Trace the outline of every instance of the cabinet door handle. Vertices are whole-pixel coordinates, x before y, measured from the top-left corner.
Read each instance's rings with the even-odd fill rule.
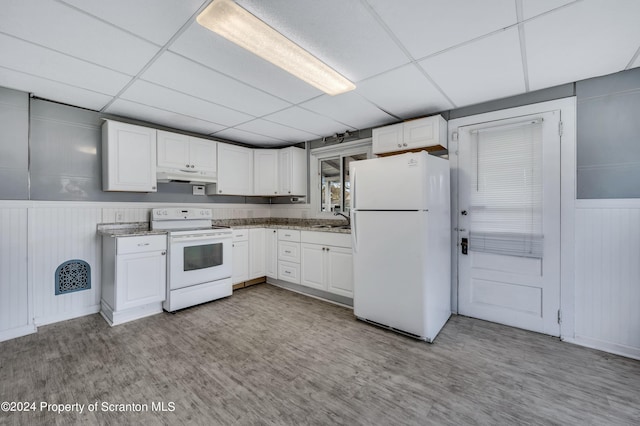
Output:
[[[138,246],[142,247],[143,246],[148,246],[151,244],[147,242],[148,243],[138,243]]]
[[[161,254],[162,255],[166,255],[166,251],[162,251]]]
[[[397,145],[400,149],[402,146],[399,142]]]
[[[191,166],[188,164],[187,164],[184,166],[188,168]]]

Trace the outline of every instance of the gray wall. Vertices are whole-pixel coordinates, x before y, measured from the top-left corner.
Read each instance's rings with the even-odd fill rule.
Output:
[[[181,183],[159,183],[157,193],[103,192],[101,177],[101,118],[106,116],[97,112],[36,99],[30,99],[26,93],[0,88],[0,199],[27,200],[129,202],[212,203],[245,203],[260,204],[269,203],[269,198],[236,196],[192,196],[192,185]]]
[[[125,193],[103,192],[101,186],[100,129],[102,114],[77,108],[40,100],[29,100],[27,93],[0,88],[0,199],[66,200],[87,201],[217,203],[269,203],[270,199],[261,197],[213,196],[192,196],[192,185],[178,183],[160,184],[158,193]],[[451,119],[577,95],[577,198],[640,198],[640,68],[627,71],[550,88],[512,97],[442,112],[443,117]],[[337,143],[332,140],[325,142],[318,140],[309,142],[309,148]],[[364,129],[353,136],[357,139],[370,134],[370,129]],[[275,199],[271,201],[289,203],[289,199]]]
[[[23,200],[28,199],[29,176],[28,171],[28,143],[27,145],[29,126],[29,99],[27,93],[0,88],[0,199],[6,199]]]
[[[640,198],[640,69],[636,68],[631,70],[597,78],[576,82],[578,139],[577,160],[577,197],[583,199],[629,198]]]

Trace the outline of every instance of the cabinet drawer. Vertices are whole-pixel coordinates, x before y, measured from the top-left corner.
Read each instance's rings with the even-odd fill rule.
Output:
[[[300,242],[300,231],[298,230],[280,229],[278,229],[278,239],[282,241],[285,241]]]
[[[284,241],[280,241],[278,244],[278,259],[281,260],[298,263],[300,262],[300,243],[296,243]]]
[[[121,254],[145,252],[167,250],[166,235],[149,235],[147,236],[117,237],[117,254]]]
[[[283,261],[278,262],[278,279],[288,281],[293,283],[300,284],[300,265],[294,263]]]
[[[249,230],[247,229],[233,229],[233,242],[241,241],[245,241],[248,240],[249,236]]]

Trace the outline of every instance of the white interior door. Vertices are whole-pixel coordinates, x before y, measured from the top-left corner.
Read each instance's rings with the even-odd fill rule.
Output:
[[[459,127],[458,206],[458,306],[460,314],[556,336],[560,333],[558,321],[560,300],[560,110],[544,113]]]

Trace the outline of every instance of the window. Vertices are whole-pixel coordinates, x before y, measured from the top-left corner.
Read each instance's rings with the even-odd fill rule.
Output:
[[[311,196],[319,212],[348,212],[350,208],[350,188],[349,165],[352,161],[357,161],[371,158],[371,142],[368,140],[364,142],[360,141],[346,144],[333,145],[329,147],[315,149],[311,152],[312,182]]]
[[[543,245],[542,222],[542,119],[522,123],[472,131],[472,163],[470,208],[472,212],[470,227],[470,250],[508,255],[541,258]]]

